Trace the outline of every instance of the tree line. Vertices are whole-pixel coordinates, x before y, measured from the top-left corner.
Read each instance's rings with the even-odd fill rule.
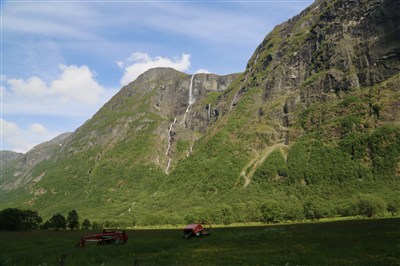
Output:
[[[378,196],[369,194],[364,194],[357,197],[352,200],[345,201],[335,206],[328,201],[316,196],[310,198],[302,204],[289,204],[281,201],[271,200],[260,202],[249,202],[245,204],[231,205],[224,204],[211,210],[206,208],[199,208],[185,215],[173,214],[154,214],[143,217],[137,217],[131,224],[126,223],[105,221],[104,223],[100,224],[95,221],[91,223],[88,219],[84,219],[80,224],[78,212],[75,210],[70,211],[66,217],[59,213],[54,214],[50,219],[44,222],[36,211],[13,208],[4,209],[0,213],[0,231],[17,231],[43,229],[54,230],[96,229],[125,226],[148,225],[156,225],[167,224],[176,225],[184,223],[191,223],[205,220],[214,223],[222,223],[227,225],[233,223],[259,222],[264,223],[276,223],[292,221],[317,220],[324,218],[336,216],[344,216],[383,217],[387,215],[391,215],[396,216],[400,214],[400,199],[395,199],[387,203]]]
[[[17,208],[8,208],[0,211],[0,231],[22,231],[26,230],[47,229],[55,230],[66,229],[72,230],[81,228],[86,229],[92,228],[98,225],[95,223],[91,224],[89,220],[85,218],[81,225],[79,221],[79,216],[76,210],[73,210],[68,213],[66,217],[59,213],[54,214],[51,218],[43,223],[43,219],[39,215],[37,211],[27,210],[21,210]]]

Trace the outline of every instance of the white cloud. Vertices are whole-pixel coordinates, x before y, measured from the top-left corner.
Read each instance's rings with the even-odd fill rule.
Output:
[[[35,146],[54,137],[61,133],[55,132],[51,132],[47,130],[44,126],[38,123],[35,123],[29,126],[25,129],[20,127],[16,123],[7,121],[1,118],[0,117],[1,131],[0,136],[2,140],[2,144],[7,147],[12,147],[11,149],[12,151],[25,153]]]
[[[8,137],[12,136],[19,135],[21,131],[19,127],[14,123],[9,122],[1,118],[0,117],[1,127],[1,137]]]
[[[87,66],[67,66],[61,65],[60,67],[63,72],[61,76],[58,80],[53,81],[51,85],[50,90],[58,94],[62,97],[63,101],[76,101],[80,102],[84,104],[93,105],[97,103],[100,94],[104,93],[104,89],[93,79],[93,74]]]
[[[48,133],[48,130],[42,125],[38,123],[33,123],[35,124],[31,124],[28,129],[29,129],[29,132],[31,132],[35,134],[44,135]]]
[[[16,96],[24,97],[44,97],[51,94],[51,90],[47,88],[47,86],[44,81],[37,77],[32,77],[27,80],[17,79],[11,79],[6,81],[9,85],[12,91]]]
[[[208,70],[206,69],[199,69],[195,71],[195,74],[203,73],[207,74],[212,73]]]
[[[9,97],[13,98],[14,97],[35,99],[40,102],[55,102],[65,104],[76,102],[86,105],[94,105],[98,102],[99,98],[105,91],[94,79],[94,75],[90,69],[86,66],[72,66],[59,65],[62,72],[59,78],[55,80],[48,86],[44,81],[37,77],[32,77],[26,80],[20,79],[10,79],[6,80],[10,91]]]
[[[3,85],[0,87],[2,99],[2,110],[1,129],[2,149],[12,150],[19,152],[26,152],[34,146],[43,142],[51,139],[64,132],[73,131],[89,118],[106,102],[118,91],[115,89],[110,89],[106,90],[94,80],[95,74],[86,66],[70,66],[60,65],[60,72],[57,79],[47,83],[35,76],[27,79],[12,79],[4,76],[0,77]],[[51,125],[53,129],[50,130],[46,128],[46,124]],[[37,123],[38,120],[44,123]]]
[[[117,64],[124,72],[124,74],[120,81],[121,85],[126,85],[136,79],[139,75],[152,68],[159,67],[170,67],[175,69],[179,71],[185,71],[189,69],[191,64],[190,61],[190,55],[183,53],[180,58],[175,58],[171,59],[166,57],[157,56],[153,58],[146,53],[136,52],[131,55],[130,57],[123,61],[118,61]]]

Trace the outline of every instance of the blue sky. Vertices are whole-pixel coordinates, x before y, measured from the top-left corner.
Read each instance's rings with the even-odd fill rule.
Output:
[[[126,1],[1,1],[1,149],[26,152],[36,145],[52,138],[64,132],[72,132],[87,120],[125,84],[135,79],[138,75],[151,67],[162,66],[170,66],[187,73],[193,73],[199,70],[220,74],[225,74],[243,71],[253,52],[266,35],[277,25],[299,13],[314,1]]]

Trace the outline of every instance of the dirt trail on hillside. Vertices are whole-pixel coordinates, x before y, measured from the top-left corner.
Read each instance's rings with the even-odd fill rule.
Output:
[[[261,165],[266,159],[275,149],[283,147],[287,147],[288,146],[282,143],[278,143],[271,146],[264,150],[262,154],[260,154],[256,151],[255,150],[256,155],[245,167],[241,173],[241,175],[245,180],[245,182],[244,187],[248,186],[255,172],[259,165]]]

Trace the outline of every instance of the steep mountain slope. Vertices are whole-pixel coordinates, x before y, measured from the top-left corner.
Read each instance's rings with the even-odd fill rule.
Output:
[[[344,141],[349,141],[358,134],[371,134],[382,126],[389,125],[399,125],[400,115],[399,103],[400,37],[398,2],[394,1],[317,1],[300,15],[283,24],[276,27],[257,48],[246,69],[242,83],[230,103],[231,109],[241,109],[243,99],[253,104],[245,106],[246,117],[260,120],[256,123],[244,119],[241,128],[252,134],[269,134],[275,138],[272,142],[283,142],[287,145],[310,136],[335,146]],[[263,125],[269,125],[269,129],[259,127]]]
[[[6,191],[13,190],[23,186],[30,182],[39,182],[42,176],[33,176],[32,171],[40,162],[52,159],[60,148],[71,134],[72,133],[64,133],[51,140],[40,144],[31,149],[30,151],[25,154],[9,152],[10,151],[2,151],[2,172],[0,188]],[[4,156],[4,154],[9,154],[8,156]]]
[[[77,209],[83,216],[91,219],[114,222],[120,225],[178,223],[195,219],[207,219],[218,222],[247,221],[259,220],[263,204],[272,200],[279,205],[286,219],[301,219],[304,207],[318,203],[326,216],[347,213],[354,198],[362,194],[371,194],[388,204],[397,197],[400,187],[400,2],[392,0],[318,0],[299,15],[276,27],[256,49],[243,74],[220,76],[209,74],[186,75],[171,69],[152,69],[125,87],[92,118],[71,135],[52,158],[35,165],[31,176],[43,176],[39,182],[27,184],[7,194],[7,204],[40,209],[45,215]]]
[[[206,103],[226,88],[237,76],[236,74],[221,76],[210,74],[187,75],[170,68],[157,68],[148,71],[126,86],[116,95],[89,120],[66,139],[53,156],[36,164],[34,169],[28,175],[40,177],[40,182],[20,183],[24,186],[14,186],[12,191],[6,194],[4,198],[11,204],[19,203],[34,208],[43,208],[47,214],[61,210],[67,210],[71,205],[85,207],[90,216],[91,209],[100,205],[105,206],[104,215],[108,217],[108,209],[120,214],[122,208],[126,212],[135,199],[148,196],[153,191],[179,160],[188,156],[194,143],[205,131],[209,124],[218,119],[218,111],[211,112],[212,106],[208,104],[206,109],[198,108],[195,103],[200,101]],[[9,176],[15,175],[19,168],[11,168]],[[122,206],[121,202],[131,202]],[[53,205],[47,205],[49,201]]]
[[[192,155],[177,166],[159,190],[170,192],[153,197],[159,207],[153,208],[157,220],[162,220],[166,213],[173,213],[166,220],[187,215],[198,218],[223,221],[233,219],[237,221],[256,220],[263,203],[275,200],[288,217],[301,217],[302,207],[310,203],[320,202],[326,210],[324,215],[346,214],[355,199],[363,194],[373,194],[389,203],[398,196],[400,169],[400,71],[400,30],[399,1],[317,1],[299,15],[275,28],[257,48],[241,78],[219,96],[214,103],[218,108],[221,117],[196,144]]]
[[[0,165],[2,165],[3,166],[8,164],[9,162],[14,160],[22,156],[24,154],[11,151],[9,151],[3,150],[5,151],[0,151],[1,160],[0,161]]]

